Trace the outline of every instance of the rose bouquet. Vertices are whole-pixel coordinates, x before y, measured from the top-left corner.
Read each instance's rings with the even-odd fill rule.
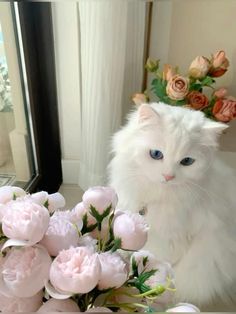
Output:
[[[5,186],[0,188],[1,251],[0,262],[0,311],[23,312],[27,311],[50,312],[81,312],[144,311],[151,312],[159,309],[171,312],[195,312],[199,311],[195,306],[187,304],[180,304],[171,309],[174,304],[174,278],[172,268],[168,263],[159,261],[150,252],[141,250],[145,244],[147,239],[148,227],[143,216],[136,213],[125,212],[116,209],[117,201],[117,196],[114,190],[108,187],[93,187],[84,193],[82,202],[78,204],[71,210],[61,210],[65,205],[65,201],[61,193],[49,194],[45,191],[27,195],[21,188]]]
[[[203,111],[207,117],[219,121],[228,122],[236,118],[236,98],[227,95],[227,91],[224,87],[215,90],[214,85],[217,78],[225,74],[229,66],[229,62],[224,51],[218,51],[209,58],[202,56],[196,57],[189,66],[189,70],[187,75],[184,76],[180,75],[177,67],[173,67],[169,64],[165,64],[161,72],[158,64],[160,60],[148,60],[145,68],[155,76],[151,83],[151,90],[158,99],[158,100],[171,105],[182,106],[189,107],[187,108]],[[147,93],[142,94],[135,94],[133,97],[134,102],[138,104],[149,101]],[[210,89],[210,93],[206,91]]]

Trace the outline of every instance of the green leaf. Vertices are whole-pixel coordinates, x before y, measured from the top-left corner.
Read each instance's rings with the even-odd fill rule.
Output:
[[[144,268],[147,264],[148,260],[148,256],[147,256],[143,258],[143,266]]]
[[[107,207],[101,216],[102,219],[106,218],[110,213],[110,212],[112,208],[112,204],[111,203],[108,207],[108,209]]]
[[[152,86],[151,90],[152,90],[157,97],[161,100],[163,100],[163,97],[167,95],[166,92],[167,81],[163,80],[159,78],[157,78],[153,80],[151,84]]]
[[[84,215],[82,219],[83,223],[83,227],[82,228],[81,233],[84,234],[91,232],[97,227],[97,224],[89,225],[88,227],[88,218],[87,213],[85,214]]]
[[[145,272],[141,273],[138,277],[139,281],[141,282],[139,283],[144,283],[152,276],[157,272],[157,269],[152,269],[152,270]]]
[[[211,85],[214,83],[215,83],[215,81],[212,77],[208,76],[207,76],[201,80],[200,81],[202,86]]]
[[[111,252],[115,252],[117,250],[121,248],[121,244],[122,244],[121,238],[115,238],[114,241],[113,247],[111,248]]]
[[[201,91],[202,89],[202,84],[198,83],[194,83],[190,84],[189,92],[190,91],[194,91],[193,90],[197,91]]]
[[[133,256],[131,261],[132,265],[132,268],[133,276],[138,277],[138,266],[134,257]]]
[[[17,196],[14,192],[13,195],[13,200],[16,200]]]
[[[49,206],[49,202],[48,199],[44,202],[43,206],[47,208],[47,210]]]

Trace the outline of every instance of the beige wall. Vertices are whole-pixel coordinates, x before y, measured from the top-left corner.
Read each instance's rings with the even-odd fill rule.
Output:
[[[217,85],[227,87],[229,94],[236,97],[236,42],[235,38],[236,30],[236,0],[156,0],[153,6],[153,14],[151,40],[150,57],[155,58],[161,58],[162,63],[170,63],[174,65],[178,65],[182,74],[186,73],[191,62],[197,55],[202,55],[209,56],[214,52],[221,49],[225,50],[230,61],[230,67],[228,72],[222,77],[217,80]],[[236,123],[233,124],[226,137],[224,135],[222,148],[226,150],[236,151]]]

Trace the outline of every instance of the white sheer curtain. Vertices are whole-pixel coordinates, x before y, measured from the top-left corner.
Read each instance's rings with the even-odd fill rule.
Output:
[[[130,109],[130,98],[133,93],[141,90],[142,77],[143,73],[143,59],[145,24],[145,2],[113,1],[92,1],[82,0],[78,2],[79,26],[80,31],[81,71],[81,142],[81,149],[78,184],[82,189],[86,189],[91,186],[105,183],[106,177],[106,168],[109,161],[109,144],[111,135],[118,129],[122,121],[122,117]]]

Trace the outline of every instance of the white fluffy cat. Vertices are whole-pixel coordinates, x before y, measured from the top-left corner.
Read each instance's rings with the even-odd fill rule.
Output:
[[[148,248],[160,259],[166,260],[174,265],[177,291],[177,300],[191,302],[201,307],[220,299],[227,302],[236,296],[236,239],[236,180],[233,171],[216,158],[219,134],[228,126],[207,119],[202,112],[195,111],[180,107],[171,106],[161,103],[153,103],[149,105],[145,103],[129,116],[128,123],[114,135],[113,148],[114,157],[109,165],[110,179],[110,185],[114,187],[118,194],[120,208],[135,211],[141,211],[146,208],[146,215],[150,228]]]

